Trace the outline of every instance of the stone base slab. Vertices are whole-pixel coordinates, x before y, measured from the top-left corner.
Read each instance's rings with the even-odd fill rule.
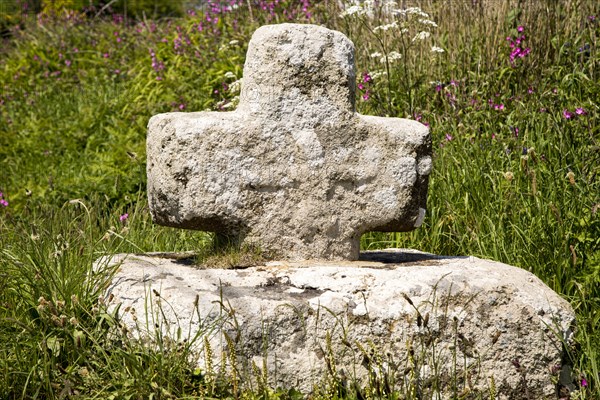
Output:
[[[119,303],[123,321],[135,336],[151,338],[157,330],[177,341],[196,338],[200,367],[204,366],[205,336],[216,362],[234,345],[240,368],[252,376],[251,363],[268,368],[269,384],[275,387],[294,387],[307,393],[334,372],[339,379],[364,385],[369,378],[384,380],[400,389],[411,384],[445,399],[454,385],[473,392],[488,393],[493,381],[500,399],[520,398],[526,392],[535,399],[557,398],[550,370],[563,367],[563,343],[570,341],[575,317],[571,306],[531,273],[519,268],[473,257],[445,257],[409,250],[395,249],[378,252],[363,252],[358,262],[270,262],[260,266],[240,269],[203,269],[187,260],[165,254],[117,255],[98,264],[120,265],[106,293],[113,296],[113,307]]]

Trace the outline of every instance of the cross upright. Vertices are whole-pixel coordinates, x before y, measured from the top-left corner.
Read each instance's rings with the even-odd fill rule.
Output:
[[[253,35],[248,49],[239,106],[232,112],[165,113],[152,117],[148,127],[147,150],[148,194],[151,213],[155,222],[167,226],[210,231],[230,236],[286,259],[358,260],[361,234],[370,231],[408,231],[420,226],[424,217],[429,173],[431,169],[431,143],[428,128],[414,120],[361,115],[355,112],[356,77],[353,43],[342,33],[313,25],[280,24],[260,27]]]

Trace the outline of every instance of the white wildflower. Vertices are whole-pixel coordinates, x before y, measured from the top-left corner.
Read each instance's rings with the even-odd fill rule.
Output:
[[[224,76],[225,78],[230,79],[235,79],[236,77],[236,76],[233,72],[229,71],[227,71]]]
[[[240,97],[236,96],[231,101],[220,105],[220,108],[225,109],[227,109],[235,107],[239,102],[239,98]]]
[[[400,34],[405,34],[409,32],[409,29],[407,28],[403,28],[400,32],[402,33]]]
[[[432,35],[428,32],[426,31],[420,31],[412,40],[413,42],[417,40],[423,40],[428,38]]]
[[[432,46],[431,51],[435,53],[444,53],[445,51],[445,50],[437,46]]]
[[[243,78],[240,79],[233,82],[229,85],[229,91],[233,93],[237,93],[241,91],[241,87],[243,82]]]
[[[382,31],[386,31],[390,29],[394,29],[399,27],[398,26],[397,22],[393,21],[395,22],[389,23],[391,24],[382,25],[375,27],[373,30],[376,32],[381,30]]]
[[[382,53],[378,52],[375,52],[370,55],[371,58],[381,58],[383,56]]]
[[[387,62],[394,62],[401,59],[402,58],[402,54],[398,52],[394,51],[392,51],[387,54]],[[381,64],[386,62],[386,58],[385,56],[380,59]]]
[[[371,74],[370,73],[372,79],[375,80],[382,76],[387,74],[386,71],[382,70],[374,70],[376,71],[372,71]]]
[[[427,19],[420,19],[419,21],[421,24],[430,26],[434,27],[438,27],[438,26],[434,21]]]
[[[239,44],[239,41],[237,40],[231,40],[229,43],[229,45],[233,45],[231,46]]]
[[[356,14],[360,15],[364,14],[364,12],[363,8],[359,5],[355,5],[348,7],[345,11],[340,14],[340,17],[350,16]]]
[[[403,10],[405,15],[416,15],[425,18],[429,18],[429,15],[421,10],[419,7],[410,7],[404,10]]]

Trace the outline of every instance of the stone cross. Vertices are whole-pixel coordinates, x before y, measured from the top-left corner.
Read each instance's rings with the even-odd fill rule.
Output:
[[[372,231],[407,231],[419,226],[424,218],[429,173],[431,169],[431,143],[428,128],[413,120],[360,115],[355,112],[355,92],[356,78],[353,43],[342,33],[314,25],[280,24],[260,27],[253,35],[248,48],[239,106],[232,112],[165,113],[152,117],[148,125],[147,162],[149,205],[154,221],[165,226],[211,231],[230,236],[284,259],[313,259],[358,260],[361,233]]]

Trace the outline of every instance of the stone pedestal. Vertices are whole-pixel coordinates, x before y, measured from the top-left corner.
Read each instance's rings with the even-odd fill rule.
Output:
[[[332,368],[337,379],[363,385],[371,378],[401,390],[410,384],[439,398],[447,398],[453,388],[489,394],[492,378],[500,399],[520,398],[524,392],[534,399],[556,398],[550,370],[562,365],[563,343],[570,340],[575,315],[570,305],[528,271],[500,263],[471,257],[444,257],[407,250],[361,253],[360,261],[322,262],[270,262],[265,265],[241,269],[203,269],[187,261],[149,255],[117,255],[109,262],[121,264],[106,294],[114,294],[113,303],[136,309],[137,322],[130,311],[121,315],[133,334],[152,340],[156,327],[175,340],[195,337],[201,366],[204,366],[204,336],[208,340],[217,364],[223,351],[232,351],[224,336],[233,340],[240,369],[252,376],[251,363],[268,368],[269,384],[274,387],[295,387],[307,393],[325,379],[331,380]]]

